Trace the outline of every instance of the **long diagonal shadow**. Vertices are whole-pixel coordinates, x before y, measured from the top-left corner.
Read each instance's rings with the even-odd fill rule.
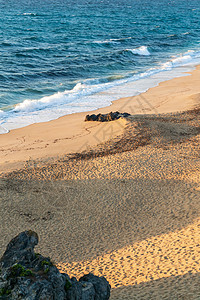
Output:
[[[127,109],[131,114],[135,114],[135,111],[132,104],[133,101],[137,102],[140,108],[144,115],[145,114],[150,110],[155,114],[159,114],[156,108],[148,101],[143,94],[139,94],[139,95],[133,97],[129,97],[129,98],[124,100],[120,108],[119,109],[120,112],[126,112]],[[98,144],[102,143],[106,140],[112,139],[114,136],[114,130],[113,125],[111,120],[110,122],[106,122],[102,123],[99,129],[94,133],[93,137],[96,141]],[[82,145],[81,145],[77,152],[78,153],[82,152],[83,150],[84,149],[90,150],[89,143],[89,141],[87,141]],[[119,122],[118,121],[117,126],[119,126],[119,129],[123,129],[124,125]]]

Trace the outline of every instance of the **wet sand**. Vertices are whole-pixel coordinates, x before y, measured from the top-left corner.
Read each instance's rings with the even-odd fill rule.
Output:
[[[83,122],[84,118],[83,114],[65,117],[48,123],[32,125],[26,128],[12,131],[9,139],[9,134],[0,137],[1,145],[1,168],[3,172],[0,179],[1,225],[0,249],[2,254],[9,240],[21,231],[29,228],[39,233],[40,241],[37,251],[52,258],[60,268],[71,276],[79,276],[90,271],[96,274],[105,276],[112,286],[111,299],[200,299],[200,269],[199,265],[200,255],[200,129],[200,89],[199,85],[200,71],[199,66],[190,76],[178,78],[161,84],[141,96],[115,101],[112,107],[101,109],[102,113],[121,109],[132,114],[129,118],[104,124]],[[80,133],[85,148],[75,144],[80,138],[75,139],[73,152],[70,140],[64,140],[64,136],[72,134],[71,130],[66,131],[66,127],[62,130],[63,138],[54,147],[53,138],[47,129],[66,124],[68,118],[82,118],[81,125],[97,128],[101,138],[91,141],[88,133],[86,141]],[[30,152],[26,150],[28,139],[34,140],[37,126],[40,130],[40,138],[49,139],[49,146],[36,152],[37,141]],[[18,137],[25,133],[26,138],[14,152]],[[14,160],[23,168],[12,171]],[[29,160],[24,156],[27,151],[30,156]],[[122,103],[127,105],[122,108]]]
[[[22,167],[28,161],[41,159],[48,160],[50,157],[55,158],[74,152],[80,152],[122,134],[125,124],[123,120],[112,122],[112,126],[107,124],[98,123],[84,122],[86,113],[79,113],[62,117],[53,121],[31,125],[24,128],[13,130],[7,134],[0,135],[0,173]],[[127,112],[131,114],[150,114],[167,113],[180,111],[184,111],[195,108],[199,104],[200,90],[199,80],[200,78],[200,67],[198,66],[190,75],[163,82],[157,87],[150,89],[145,93],[138,96],[125,98],[114,101],[111,106],[94,111],[94,113],[106,113],[113,111]]]

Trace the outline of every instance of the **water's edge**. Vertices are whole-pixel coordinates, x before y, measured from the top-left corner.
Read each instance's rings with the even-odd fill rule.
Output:
[[[57,119],[64,116],[70,115],[75,113],[90,112],[100,108],[109,107],[114,102],[122,98],[131,97],[147,92],[148,90],[157,86],[161,83],[167,81],[171,80],[175,78],[186,76],[190,76],[190,73],[194,70],[196,66],[200,64],[200,61],[182,66],[166,71],[158,72],[146,78],[145,75],[142,79],[135,81],[130,81],[111,87],[106,90],[98,92],[93,95],[83,96],[89,98],[88,102],[93,101],[100,98],[107,98],[107,103],[102,103],[102,105],[98,105],[98,102],[96,102],[96,106],[90,108],[88,104],[79,111],[75,111],[70,113],[65,113],[56,115],[49,117],[48,114],[48,109],[50,112],[51,108],[47,108],[39,111],[38,118],[34,123],[32,117],[29,121],[29,116],[26,111],[26,114],[20,120],[21,122],[17,123],[17,119],[20,117],[15,117],[10,120],[6,121],[0,118],[0,134],[5,134],[9,132],[14,129],[21,128],[31,125],[31,124],[47,122]],[[5,113],[0,111],[0,116]],[[44,118],[42,120],[41,118],[43,114]],[[122,109],[125,110],[124,104]],[[14,109],[17,111],[17,107]],[[18,106],[22,105],[23,107],[23,103]],[[57,109],[60,110],[60,108]]]

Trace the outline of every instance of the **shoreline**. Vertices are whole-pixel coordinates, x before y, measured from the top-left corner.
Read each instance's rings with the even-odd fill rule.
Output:
[[[162,82],[157,86],[149,89],[148,91],[137,96],[123,98],[113,101],[111,105],[91,112],[85,112],[68,115],[59,118],[48,122],[34,124],[21,128],[12,130],[8,133],[0,135],[0,173],[6,172],[12,170],[21,168],[27,161],[54,158],[66,155],[70,153],[79,152],[107,141],[111,138],[121,135],[126,125],[126,121],[121,119],[110,123],[84,122],[84,119],[87,113],[106,113],[113,111],[127,112],[134,115],[139,114],[156,114],[177,112],[192,109],[199,104],[200,89],[198,84],[200,75],[200,66],[197,66],[193,71],[188,73],[188,76],[179,77],[166,81]]]
[[[10,140],[10,150],[7,155],[25,154],[30,151],[37,157],[43,157],[43,163],[30,159],[24,168],[9,173],[8,164],[2,164],[8,173],[0,176],[1,220],[0,226],[3,233],[0,240],[0,252],[3,253],[10,239],[26,229],[30,229],[38,233],[40,241],[36,251],[45,256],[50,256],[60,270],[78,278],[89,272],[99,276],[105,276],[111,285],[111,300],[129,299],[148,300],[151,295],[153,299],[176,299],[181,298],[198,300],[200,296],[199,287],[200,201],[199,143],[200,139],[200,93],[199,89],[200,67],[189,76],[163,83],[137,98],[123,99],[114,103],[112,107],[119,108],[122,103],[128,104],[123,109],[132,113],[128,118],[106,123],[84,122],[84,114],[80,123],[78,114],[35,127],[40,129],[39,135],[52,141],[52,135],[63,135],[63,139],[57,141],[42,150],[38,148],[42,141],[33,136],[34,143],[28,145],[26,137],[35,130],[26,127],[27,136],[22,136],[17,149],[19,153],[11,152],[13,140]],[[74,146],[74,150],[83,145],[87,152],[70,156],[60,155]],[[73,124],[78,135],[73,137],[73,132],[68,131],[72,138],[67,140],[65,129],[68,121],[70,129]],[[54,152],[58,155],[45,163],[44,156]],[[82,142],[88,141],[90,149]],[[95,147],[104,140],[108,141]],[[99,139],[95,132],[100,133]],[[27,146],[34,149],[27,150]]]

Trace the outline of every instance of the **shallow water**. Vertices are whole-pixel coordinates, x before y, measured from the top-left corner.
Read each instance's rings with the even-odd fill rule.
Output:
[[[112,100],[125,96],[138,94],[161,81],[178,76],[190,66],[200,63],[199,27],[200,21],[200,6],[198,0],[189,1],[149,0],[105,1],[75,1],[63,0],[52,1],[16,0],[4,1],[0,0],[0,122],[1,126],[0,134],[10,129],[24,126],[36,122],[46,121],[57,118],[62,115],[81,111],[85,111],[109,105]]]

